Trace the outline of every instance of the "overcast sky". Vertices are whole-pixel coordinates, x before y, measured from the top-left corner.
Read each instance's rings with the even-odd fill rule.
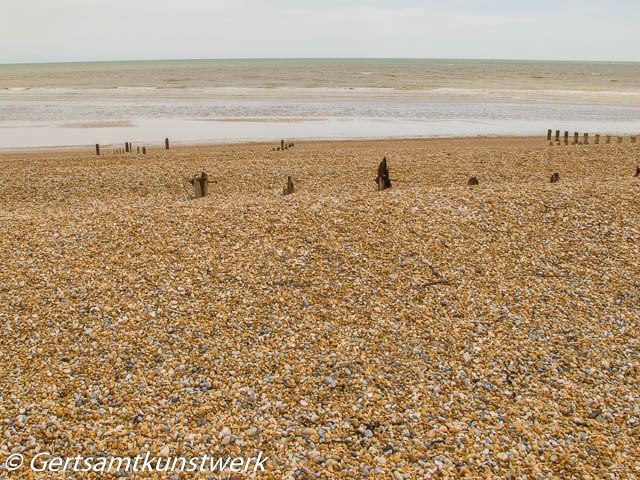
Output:
[[[154,0],[3,0],[0,22],[0,63],[86,60],[286,57],[372,57],[609,60],[640,61],[640,0],[528,0],[458,0],[438,2],[425,0]]]

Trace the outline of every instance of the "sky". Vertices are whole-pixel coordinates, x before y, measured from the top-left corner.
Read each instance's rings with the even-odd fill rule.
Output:
[[[409,58],[469,58],[640,61],[640,1],[636,0],[528,0],[440,1],[422,0],[128,0],[3,0],[0,22],[0,63],[147,59],[360,57]]]

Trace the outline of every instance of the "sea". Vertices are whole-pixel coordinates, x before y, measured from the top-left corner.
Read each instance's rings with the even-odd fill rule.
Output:
[[[59,147],[85,147],[99,143],[104,148],[120,148],[126,141],[138,145],[160,145],[169,137],[173,145],[292,140],[403,138],[517,135],[546,135],[547,129],[607,134],[640,134],[640,62],[590,62],[491,60],[408,59],[223,59],[205,60],[127,61],[0,65],[0,149],[7,150]]]

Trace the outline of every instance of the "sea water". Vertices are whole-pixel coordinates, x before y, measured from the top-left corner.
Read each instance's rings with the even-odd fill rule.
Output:
[[[126,141],[149,145],[161,144],[167,136],[173,144],[287,140],[495,135],[544,135],[548,129],[617,134],[640,132],[640,63],[531,61],[384,59],[241,59],[237,60],[182,60],[0,65],[0,148],[9,149],[56,146],[119,145]]]

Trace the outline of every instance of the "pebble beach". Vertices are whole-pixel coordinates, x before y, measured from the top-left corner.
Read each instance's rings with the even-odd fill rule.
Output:
[[[134,456],[148,452],[160,456],[265,455],[265,472],[240,474],[129,474],[129,478],[393,479],[462,478],[517,479],[638,479],[640,475],[640,177],[633,177],[640,162],[640,143],[552,146],[542,136],[318,142],[297,142],[287,151],[273,151],[276,143],[150,148],[146,155],[85,151],[0,153],[0,461],[17,452],[27,461],[44,450],[60,456]],[[12,473],[2,468],[0,478],[105,478],[96,474],[36,474],[25,467]],[[208,196],[193,200],[190,179],[203,171],[209,176]],[[376,170],[385,155],[393,188],[376,191]],[[296,190],[282,196],[289,175]],[[466,185],[473,175],[480,184]]]

